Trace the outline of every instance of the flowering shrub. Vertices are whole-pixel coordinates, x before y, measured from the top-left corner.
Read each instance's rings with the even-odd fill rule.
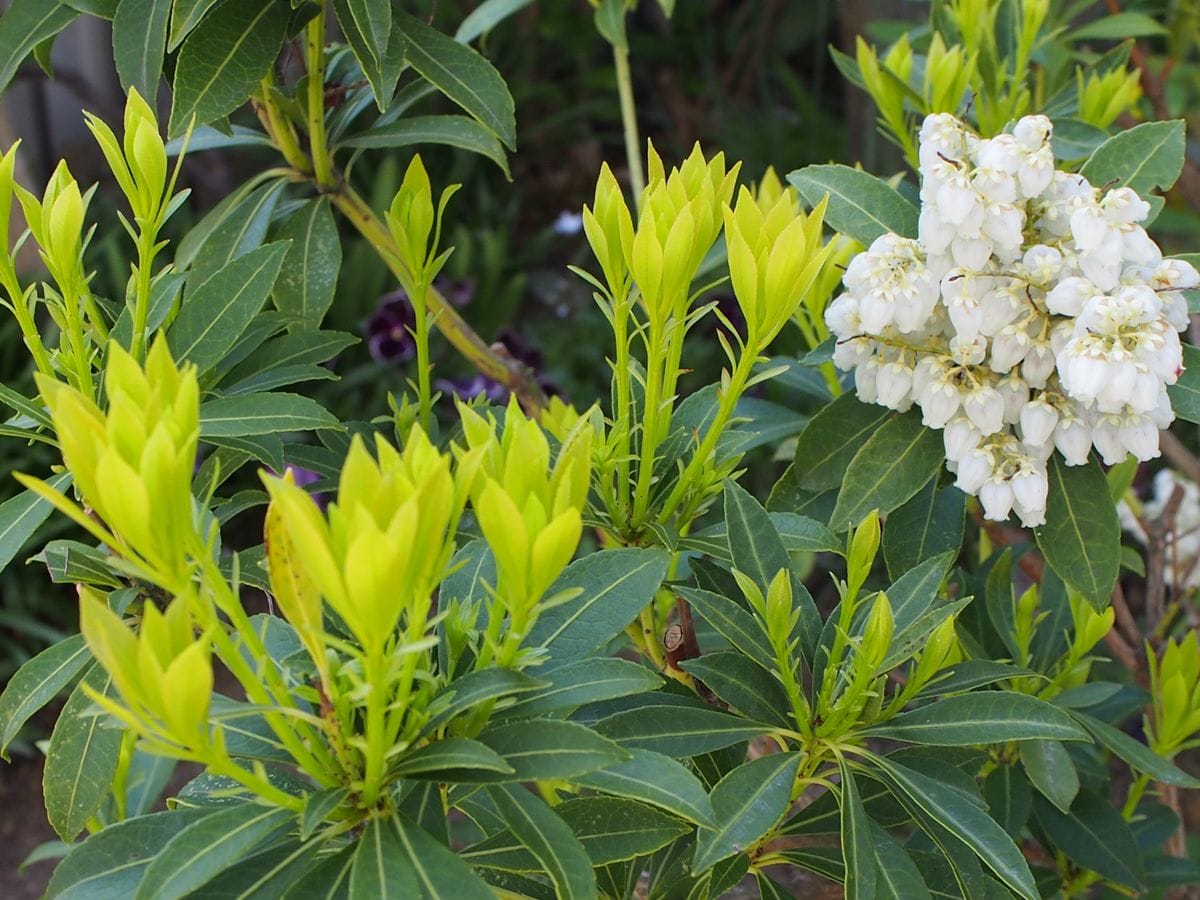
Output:
[[[1188,261],[1167,260],[1139,223],[1150,217],[1151,205],[1126,186],[1103,192],[1079,174],[1055,170],[1051,152],[1052,124],[1044,115],[1023,117],[1010,132],[983,140],[952,115],[929,115],[920,131],[921,208],[918,239],[883,234],[851,262],[844,276],[846,292],[830,305],[825,318],[838,340],[833,360],[841,369],[853,369],[858,398],[903,412],[917,403],[926,426],[942,429],[946,456],[960,490],[979,497],[987,518],[1004,521],[1013,510],[1025,526],[1044,524],[1048,489],[1046,460],[1056,449],[1070,466],[1086,464],[1093,444],[1107,465],[1116,465],[1130,454],[1143,461],[1158,457],[1158,432],[1174,419],[1166,389],[1184,369],[1178,332],[1188,327],[1188,309],[1182,291],[1200,285],[1200,276]]]
[[[77,586],[82,631],[25,663],[0,696],[0,752],[59,691],[71,690],[45,748],[45,804],[60,854],[49,897],[716,897],[751,879],[763,897],[784,896],[780,866],[838,883],[850,899],[1082,895],[1101,885],[1127,895],[1200,881],[1178,838],[1178,789],[1200,786],[1176,761],[1200,735],[1200,656],[1181,593],[1166,598],[1158,539],[1146,530],[1148,566],[1120,542],[1116,506],[1173,416],[1200,422],[1200,364],[1178,338],[1198,276],[1188,261],[1165,259],[1143,229],[1184,163],[1183,124],[1153,121],[1109,137],[1103,130],[1137,99],[1124,59],[1062,87],[1090,145],[1077,172],[1056,171],[1055,124],[1036,109],[1030,58],[1061,34],[1046,0],[947,0],[919,60],[908,36],[879,59],[866,45],[839,64],[879,102],[882,119],[919,169],[920,210],[896,186],[849,166],[814,166],[740,186],[741,165],[698,147],[675,166],[637,150],[636,121],[626,115],[632,192],[605,165],[579,221],[596,262],[574,270],[611,326],[611,396],[579,407],[551,393],[514,346],[487,345],[449,295],[441,220],[456,186],[438,191],[418,154],[383,212],[357,192],[352,173],[359,151],[431,141],[477,151],[505,170],[516,128],[504,80],[469,43],[521,4],[486,2],[450,37],[393,5],[334,0],[346,47],[326,48],[324,7],[257,0],[181,5],[147,23],[123,0],[113,14],[117,68],[130,90],[121,138],[95,116],[87,120],[121,192],[134,261],[120,301],[95,297],[85,263],[90,194],[60,165],[40,198],[15,182],[14,149],[0,158],[0,231],[18,202],[47,272],[41,281],[18,274],[12,250],[0,256],[0,282],[35,369],[36,396],[0,388],[14,413],[0,434],[47,444],[61,462],[0,508],[0,544],[22,543],[56,509],[80,529],[37,555],[52,579]],[[343,422],[310,396],[281,388],[332,377],[322,364],[355,339],[321,327],[335,297],[341,245],[335,209],[390,269],[408,305],[386,305],[368,327],[374,353],[411,362],[409,388],[377,419]],[[191,141],[205,148],[243,141],[275,148],[286,165],[255,176],[172,246],[162,228],[186,198],[167,159]],[[429,349],[436,331],[478,369],[483,394],[440,420]],[[684,395],[694,328],[714,321],[727,364],[716,383]],[[627,0],[592,0],[629,111]],[[738,482],[762,445],[794,447],[793,460],[764,503]],[[39,20],[22,0],[3,17],[34,48],[76,13],[57,4]],[[176,46],[169,146],[148,97]],[[303,40],[304,77],[281,81],[272,62],[289,39]],[[406,118],[412,102],[437,91],[463,114]],[[263,542],[241,547],[230,522],[254,509]],[[770,355],[793,323],[810,348],[801,359]],[[262,130],[219,124],[251,94]],[[176,762],[201,769],[158,809]],[[955,117],[967,88],[979,94],[974,127]],[[1037,541],[995,524],[1014,510]],[[1125,592],[1143,592],[1144,639]]]

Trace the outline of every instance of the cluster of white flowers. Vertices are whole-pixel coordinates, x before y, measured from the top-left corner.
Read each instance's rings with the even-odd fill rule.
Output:
[[[1148,216],[1151,206],[1128,187],[1105,191],[1079,175],[1055,170],[1050,141],[1052,123],[1043,116],[1024,117],[1011,132],[983,140],[948,113],[926,118],[920,133],[921,209],[917,241],[886,233],[850,262],[843,280],[846,290],[826,310],[826,321],[837,339],[834,361],[843,370],[853,369],[858,398],[903,411],[917,403],[927,426],[944,429],[945,451],[959,488],[980,498],[987,519],[1005,520],[1012,511],[1029,527],[1044,522],[1047,493],[1046,462],[1056,448],[1069,465],[1085,464],[1094,445],[1108,465],[1132,455],[1144,460],[1158,456],[1158,431],[1174,419],[1165,388],[1183,371],[1179,334],[1189,321],[1183,291],[1200,285],[1200,276],[1189,263],[1166,258],[1138,223]]]
[[[1140,521],[1123,501],[1117,507],[1123,529],[1145,544],[1148,539],[1141,520],[1152,522],[1161,518],[1177,490],[1181,492],[1180,500],[1175,510],[1163,564],[1163,576],[1166,582],[1179,590],[1200,588],[1200,486],[1170,469],[1162,469],[1154,477],[1152,495],[1142,503]]]

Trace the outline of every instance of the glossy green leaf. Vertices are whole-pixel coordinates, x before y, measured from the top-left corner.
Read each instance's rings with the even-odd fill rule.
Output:
[[[341,787],[332,787],[314,792],[308,795],[301,818],[300,838],[306,839],[322,825],[327,817],[345,801],[349,795],[348,789]]]
[[[608,866],[651,854],[691,830],[689,825],[652,807],[632,800],[607,797],[587,797],[568,800],[554,807],[554,811],[580,842],[595,867]],[[505,831],[488,838],[463,852],[463,859],[475,866],[519,872],[533,872],[541,868],[537,859],[512,832]]]
[[[117,765],[122,736],[122,731],[107,726],[104,715],[98,714],[94,702],[84,693],[84,686],[99,692],[108,692],[111,684],[108,674],[98,665],[93,665],[70,695],[59,716],[51,736],[43,774],[43,788],[47,817],[58,835],[69,844],[80,833],[108,794]]]
[[[0,95],[4,92],[21,65],[37,46],[56,35],[77,18],[78,12],[57,0],[12,0],[0,21]]]
[[[724,515],[731,558],[734,568],[746,575],[765,593],[772,581],[780,570],[790,570],[790,562],[787,552],[766,511],[744,488],[732,481],[726,481],[724,492]]]
[[[1040,896],[1025,858],[1002,827],[984,811],[954,790],[910,768],[886,759],[875,758],[873,770],[902,802],[920,810],[921,814],[944,829],[941,840],[957,840],[969,847],[1001,880],[1004,884],[1025,900],[1039,900]]]
[[[843,531],[856,525],[874,509],[886,513],[904,504],[934,477],[944,461],[944,450],[940,432],[923,426],[919,412],[911,411],[904,414],[895,414],[880,427],[855,454],[847,468],[829,526],[833,531]]]
[[[1114,40],[1121,41],[1131,37],[1161,36],[1170,34],[1167,28],[1153,17],[1144,13],[1122,12],[1101,16],[1086,24],[1067,33],[1063,40],[1074,42],[1080,42],[1092,40]]]
[[[548,683],[517,671],[503,668],[493,668],[471,673],[456,679],[434,699],[428,710],[430,717],[421,734],[427,734],[447,723],[457,716],[481,704],[507,697],[539,690],[547,687]]]
[[[136,89],[143,98],[154,99],[161,78],[168,27],[172,6],[171,0],[119,0],[112,26],[114,62],[124,90]]]
[[[770,512],[768,517],[788,553],[830,551],[840,553],[844,551],[844,543],[823,524],[806,516],[785,512]],[[680,539],[677,546],[681,549],[694,550],[727,562],[731,561],[728,530],[724,522],[720,522]]]
[[[201,373],[207,372],[225,357],[265,304],[288,251],[289,244],[280,242],[263,246],[231,261],[185,297],[179,313],[168,332],[168,336],[174,356],[195,363]]]
[[[790,704],[782,687],[773,674],[747,657],[735,652],[704,653],[700,657],[683,661],[679,666],[700,681],[733,709],[752,719],[772,723],[784,729],[795,727],[789,715]]]
[[[334,854],[326,857],[306,872],[302,880],[283,892],[281,900],[331,900],[348,897],[349,880],[358,848],[356,844],[351,844]]]
[[[866,172],[843,165],[812,165],[788,174],[787,179],[810,206],[816,206],[827,194],[829,198],[825,219],[830,228],[869,246],[877,237],[889,232],[912,238],[916,238],[918,212],[915,206],[882,180]]]
[[[424,144],[433,144],[453,147],[473,152],[493,161],[508,179],[510,173],[505,149],[491,131],[472,118],[456,115],[431,115],[407,117],[370,128],[341,142],[340,146],[363,149],[387,149]]]
[[[1034,799],[1034,811],[1039,826],[1053,844],[1080,867],[1093,870],[1108,879],[1134,889],[1141,887],[1142,875],[1139,851],[1127,824],[1119,812],[1105,799],[1085,791],[1077,797],[1068,815],[1063,813],[1047,800],[1039,796]]]
[[[0,696],[0,756],[7,760],[7,748],[26,722],[71,683],[91,660],[92,656],[80,634],[76,634],[62,640],[28,660],[12,675]]]
[[[132,898],[147,866],[171,839],[189,826],[212,813],[212,809],[196,808],[180,808],[113,823],[75,846],[55,869],[46,891],[46,897],[55,900],[94,900],[99,897]]]
[[[1185,342],[1182,346],[1184,370],[1175,384],[1167,386],[1167,391],[1171,402],[1171,406],[1177,417],[1189,422],[1200,423],[1200,349]]]
[[[494,895],[483,880],[456,854],[411,821],[400,815],[394,815],[390,821],[414,871],[422,900],[441,900],[446,897],[462,898],[462,900],[491,900]]]
[[[1001,764],[997,766],[985,779],[982,790],[992,816],[1015,840],[1019,838],[1032,810],[1033,792],[1028,780],[1017,766]]]
[[[247,394],[207,401],[200,406],[201,435],[204,439],[243,437],[275,433],[342,428],[337,419],[313,399],[301,395],[283,392]]]
[[[391,768],[394,773],[403,777],[446,782],[457,781],[492,780],[496,775],[505,776],[516,774],[514,768],[494,750],[481,742],[462,737],[448,737],[427,745],[404,757]]]
[[[485,0],[461,21],[454,38],[461,43],[469,43],[490,31],[503,21],[531,4],[534,0]]]
[[[1058,741],[1037,740],[1025,742],[1020,745],[1021,759],[1025,772],[1033,786],[1062,812],[1068,813],[1080,787],[1079,777],[1075,765],[1065,747]]]
[[[407,853],[391,820],[377,818],[368,821],[363,833],[357,843],[348,883],[350,900],[409,900],[417,895],[418,883],[413,864]]]
[[[368,0],[334,0],[333,7],[343,34],[371,87],[377,106],[381,112],[389,109],[399,77],[403,70],[405,61],[406,39],[394,17],[389,14],[386,33],[382,29],[381,16],[372,17],[369,10],[373,7],[386,5]]]
[[[879,871],[870,824],[861,800],[853,774],[844,759],[839,759],[841,820],[840,827],[841,844],[845,865],[845,897],[849,900],[875,900]]]
[[[188,34],[197,26],[210,8],[216,4],[219,0],[174,0],[168,49],[173,52]]]
[[[0,504],[0,571],[7,567],[54,510],[50,503],[31,491],[24,490]],[[65,490],[71,481],[70,473],[60,473],[46,480],[49,485],[60,492]]]
[[[874,897],[880,900],[932,900],[932,896],[914,860],[887,831],[874,821],[868,821],[877,868],[876,887]]]
[[[641,749],[632,749],[630,759],[577,777],[572,780],[579,786],[648,803],[694,823],[709,826],[714,825],[712,806],[707,793],[698,778],[688,769],[671,757]]]
[[[733,600],[705,590],[677,586],[672,589],[690,604],[692,610],[700,615],[709,626],[741,653],[768,670],[773,670],[775,663],[774,654],[764,629],[755,617],[742,606]]]
[[[645,706],[617,713],[596,724],[596,731],[626,748],[641,748],[678,758],[686,757],[721,749],[772,731],[770,726],[711,709],[673,706]]]
[[[235,259],[261,246],[266,238],[273,217],[287,183],[283,178],[273,177],[264,181],[260,178],[253,179],[208,212],[179,242],[175,256],[176,269],[186,271],[188,290],[194,290]]]
[[[171,138],[182,134],[191,122],[206,124],[228,114],[244,103],[273,64],[282,44],[290,16],[290,7],[271,0],[224,0],[215,14],[204,18],[184,41],[176,66],[173,87],[174,98],[168,129]]]
[[[626,660],[614,658],[586,658],[543,673],[550,686],[520,698],[516,704],[500,713],[504,718],[529,717],[575,709],[584,704],[652,691],[662,686],[662,679],[647,667]]]
[[[794,462],[794,476],[798,487],[806,491],[819,492],[840,486],[848,466],[854,455],[880,428],[893,413],[885,407],[860,402],[853,392],[847,391],[815,415],[798,438]]]
[[[548,596],[578,588],[583,592],[570,601],[553,607],[540,615],[525,644],[547,648],[552,663],[560,664],[588,656],[604,646],[630,623],[650,601],[666,575],[670,556],[661,550],[637,548],[625,548],[597,552],[583,557],[570,564],[547,592]]]
[[[700,828],[691,871],[698,873],[710,868],[719,861],[749,848],[766,834],[784,816],[791,801],[791,793],[802,755],[794,753],[781,753],[757,758],[736,768],[719,781],[712,790],[711,799],[717,824],[716,828]]]
[[[1028,695],[1005,691],[986,691],[947,697],[894,717],[885,723],[868,729],[870,734],[913,743],[942,746],[971,746],[981,744],[1028,740],[1089,740],[1088,734],[1067,714],[1053,705]]]
[[[1145,198],[1156,188],[1166,189],[1173,185],[1182,170],[1185,148],[1185,122],[1181,119],[1147,122],[1119,132],[1097,148],[1081,168],[1080,173],[1094,185],[1105,185],[1109,188],[1129,187]]]
[[[507,827],[540,863],[542,868],[552,881],[560,900],[589,899],[596,895],[596,883],[591,862],[583,846],[568,826],[544,801],[518,786],[496,786],[487,789]]]
[[[1098,463],[1093,458],[1084,466],[1066,466],[1059,455],[1053,454],[1047,465],[1049,489],[1045,524],[1034,530],[1037,541],[1050,567],[1066,583],[1077,590],[1098,610],[1105,609],[1119,573],[1120,528],[1114,506],[1108,496],[1106,479]]]
[[[237,803],[221,809],[183,829],[165,845],[146,869],[133,900],[173,900],[183,898],[250,853],[292,821],[293,814],[286,809],[267,807],[252,803]]]
[[[291,243],[272,291],[275,307],[288,318],[289,328],[317,330],[332,304],[342,259],[341,243],[329,202],[322,197],[307,202],[284,223],[276,236],[277,240]]]
[[[517,145],[513,99],[503,79],[493,66],[473,49],[437,31],[411,15],[399,13],[395,19],[407,39],[407,61],[430,82],[513,151]]]
[[[517,780],[567,779],[611,765],[627,758],[626,753],[612,741],[577,723],[553,719],[528,719],[490,726],[477,739],[501,756],[515,771]]]
[[[1139,772],[1143,772],[1164,784],[1193,789],[1200,789],[1200,779],[1195,778],[1182,771],[1171,762],[1155,754],[1149,747],[1110,725],[1092,716],[1073,710],[1073,717],[1092,734],[1096,740]]]
[[[966,495],[954,486],[939,488],[937,478],[931,480],[907,502],[890,513],[883,529],[882,546],[889,573],[895,578],[925,560],[949,551],[957,551],[962,545],[965,523]]]

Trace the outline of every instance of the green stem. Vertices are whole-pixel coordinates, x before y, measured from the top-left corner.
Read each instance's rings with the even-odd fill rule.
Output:
[[[649,327],[647,346],[647,373],[642,414],[642,430],[637,481],[633,504],[632,524],[637,527],[644,523],[648,509],[650,489],[655,467],[655,453],[657,449],[664,361],[661,360],[662,326],[652,318]]]
[[[754,344],[751,335],[727,384],[721,394],[717,412],[704,437],[667,499],[659,516],[659,521],[665,523],[683,501],[694,481],[708,463],[725,428],[734,411],[757,360],[757,354],[749,349]]]
[[[138,261],[133,314],[133,326],[130,353],[140,365],[144,360],[146,337],[152,290],[152,269],[155,252],[156,233],[149,233],[143,228],[140,232],[137,245]]]
[[[634,198],[636,211],[640,213],[642,196],[646,182],[636,116],[636,109],[633,92],[628,48],[613,44],[613,54],[619,97],[631,190]]]
[[[302,150],[294,129],[272,98],[271,92],[274,88],[273,77],[269,74],[261,80],[259,91],[255,97],[255,107],[261,121],[269,137],[291,167],[304,174],[311,175],[313,171],[312,163]]]
[[[629,296],[627,292],[619,302],[614,299],[612,306],[615,353],[614,379],[616,392],[615,407],[613,414],[614,424],[619,428],[617,452],[617,485],[618,509],[613,520],[618,523],[627,523],[630,516],[632,432],[634,421],[630,370],[632,359],[628,330],[631,307]]]
[[[333,187],[335,183],[332,161],[330,157],[326,138],[324,90],[325,74],[325,9],[323,3],[320,12],[310,20],[306,28],[306,44],[308,77],[307,84],[307,123],[309,135],[309,143],[314,179],[321,190]]]
[[[482,374],[504,385],[518,397],[527,410],[539,411],[545,408],[547,399],[529,369],[518,362],[501,359],[466,322],[436,288],[429,286],[425,294],[425,300],[433,322],[450,343]],[[371,245],[401,283],[412,283],[414,279],[402,262],[394,239],[385,225],[360,195],[345,183],[329,194],[332,202]]]
[[[0,273],[0,280],[11,301],[11,310],[20,328],[24,342],[31,353],[38,371],[49,377],[54,377],[54,370],[47,351],[25,300],[26,294],[21,288],[14,271],[6,267]]]
[[[381,647],[371,647],[366,649],[365,673],[369,687],[367,695],[367,716],[365,736],[366,744],[364,781],[362,795],[363,806],[370,809],[379,797],[382,784],[383,767],[386,750],[385,722],[387,699],[385,692],[386,669]]]
[[[431,368],[429,342],[430,332],[428,303],[425,296],[431,287],[423,280],[415,285],[412,296],[412,304],[414,312],[414,339],[416,347],[417,387],[420,425],[427,435],[430,431],[432,422],[432,405]]]

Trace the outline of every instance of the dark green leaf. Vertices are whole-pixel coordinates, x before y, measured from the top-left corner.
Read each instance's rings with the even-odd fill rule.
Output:
[[[713,811],[707,793],[697,777],[680,763],[664,755],[641,749],[633,749],[629,760],[574,778],[574,782],[582,787],[637,800],[657,806],[675,815],[701,825],[713,826]]]
[[[162,72],[168,26],[172,5],[171,0],[119,0],[112,26],[114,60],[122,87],[127,91],[135,88],[141,96],[152,102],[156,95]]]
[[[4,569],[21,550],[38,529],[49,517],[53,509],[50,503],[31,491],[24,490],[0,504],[0,572]],[[70,473],[62,473],[47,479],[49,485],[60,492],[65,490],[71,481]]]
[[[1022,763],[1031,783],[1061,811],[1068,812],[1079,790],[1080,784],[1078,774],[1070,755],[1062,743],[1055,741],[1037,740],[1022,743],[1020,749]]]
[[[504,718],[537,716],[565,710],[572,710],[584,704],[651,691],[662,685],[662,679],[646,667],[626,660],[614,658],[585,658],[544,673],[551,686],[523,697],[513,706],[503,711]]]
[[[505,150],[492,132],[471,118],[455,115],[433,115],[429,116],[414,116],[370,128],[341,142],[341,146],[353,148],[384,149],[422,144],[436,144],[459,148],[481,155],[495,162],[507,178],[510,174]]]
[[[210,8],[216,4],[217,0],[174,0],[168,49],[173,52],[192,29],[196,27]]]
[[[706,590],[678,586],[673,589],[722,637],[745,656],[767,669],[773,669],[775,665],[774,654],[765,632],[753,615],[735,601]]]
[[[417,895],[418,884],[413,862],[405,851],[393,822],[389,819],[370,819],[357,844],[349,879],[349,900],[409,900]]]
[[[1108,879],[1132,888],[1140,888],[1142,876],[1139,851],[1126,822],[1117,810],[1105,799],[1086,792],[1077,796],[1069,814],[1065,814],[1041,796],[1035,797],[1034,810],[1038,824],[1052,843],[1077,865],[1096,872]]]
[[[471,48],[437,31],[411,15],[400,13],[395,19],[407,39],[407,61],[440,91],[496,136],[507,148],[516,150],[516,132],[513,100],[503,79],[491,64]]]
[[[531,4],[534,0],[484,0],[461,22],[455,34],[455,39],[462,43],[470,43],[491,30],[507,18]]]
[[[49,647],[24,663],[10,678],[0,697],[0,756],[7,760],[7,747],[31,716],[40,710],[73,681],[92,658],[82,636],[77,633]]]
[[[389,109],[405,61],[406,39],[394,17],[390,17],[386,34],[380,30],[381,22],[359,24],[365,15],[363,7],[385,6],[371,0],[334,0],[334,9],[341,29],[371,88],[380,112]]]
[[[590,859],[581,843],[568,826],[541,800],[522,788],[515,786],[496,786],[487,789],[507,827],[534,856],[554,884],[558,895],[563,900],[590,898],[596,896],[596,883]]]
[[[1120,528],[1113,503],[1109,498],[1104,474],[1093,457],[1085,466],[1067,467],[1059,455],[1053,454],[1047,465],[1049,489],[1045,524],[1035,529],[1035,536],[1048,564],[1063,581],[1080,592],[1097,610],[1105,609],[1119,573]]]
[[[108,794],[118,761],[123,732],[105,725],[105,715],[97,714],[94,703],[84,690],[84,686],[100,693],[110,691],[111,681],[100,665],[93,665],[73,691],[59,716],[50,739],[43,776],[43,790],[47,815],[51,825],[63,840],[70,843],[82,830]]]
[[[915,206],[882,180],[866,172],[843,165],[812,165],[791,173],[786,177],[809,205],[814,206],[828,194],[829,201],[824,220],[831,228],[868,246],[879,236],[891,232],[910,238],[916,238],[918,212]]]
[[[72,848],[66,857],[55,869],[46,892],[47,898],[58,900],[95,900],[100,897],[129,898],[133,896],[148,864],[172,838],[185,828],[212,813],[209,809],[181,808],[176,810],[160,812],[111,824]]]
[[[819,492],[840,486],[847,468],[854,455],[893,413],[888,408],[859,401],[853,392],[847,391],[815,415],[798,438],[794,464],[797,486],[806,491]]]
[[[501,756],[516,772],[516,780],[567,779],[617,763],[627,758],[627,754],[612,741],[577,723],[553,719],[527,719],[491,726],[479,735],[479,740]]]
[[[311,793],[306,799],[304,810],[301,817],[301,824],[300,837],[305,840],[322,825],[327,817],[345,801],[349,795],[348,789],[341,787],[333,787]]]
[[[967,660],[947,667],[936,674],[935,679],[918,694],[916,700],[927,699],[933,696],[968,691],[1004,680],[1030,674],[1028,670],[1002,663],[993,662],[989,660]]]
[[[605,797],[588,797],[567,800],[553,809],[584,847],[594,867],[608,866],[650,854],[691,830],[689,826],[676,818],[634,800]],[[466,861],[476,866],[519,872],[537,871],[540,867],[538,860],[511,832],[505,830],[464,851],[463,856]]]
[[[782,818],[791,802],[791,792],[801,759],[801,754],[781,753],[757,758],[734,769],[714,787],[711,797],[717,824],[716,828],[701,828],[698,835],[692,869],[696,873],[703,872],[719,861],[749,848],[762,837]]]
[[[870,734],[913,743],[942,746],[971,746],[980,744],[1039,739],[1088,741],[1088,735],[1068,714],[1046,702],[1030,696],[1013,692],[987,691],[948,697],[899,715],[885,723],[869,729]]]
[[[468,674],[453,681],[434,699],[428,710],[430,717],[421,734],[425,735],[449,722],[455,717],[478,705],[518,694],[536,691],[546,687],[548,683],[514,670],[502,668],[491,668]]]
[[[12,0],[0,21],[0,95],[5,91],[20,66],[37,46],[60,32],[78,16],[78,12],[55,0]]]
[[[875,900],[879,870],[875,854],[870,823],[860,798],[852,772],[844,760],[839,758],[841,823],[840,832],[845,864],[845,895],[848,900]]]
[[[284,223],[276,236],[278,240],[291,242],[281,270],[274,284],[272,295],[276,308],[288,318],[290,328],[316,330],[332,304],[342,258],[341,244],[329,203],[322,197],[306,203]]]
[[[841,553],[844,549],[844,542],[840,540],[823,524],[813,519],[793,513],[783,512],[771,512],[768,517],[788,553],[829,551]],[[681,549],[695,550],[717,559],[730,561],[728,529],[723,521],[680,539],[677,546]]]
[[[207,401],[200,406],[201,436],[206,439],[254,436],[274,433],[341,428],[340,424],[334,416],[312,399],[301,395],[283,392],[247,394]]]
[[[1151,751],[1147,746],[1097,718],[1078,712],[1072,712],[1073,716],[1103,745],[1139,772],[1144,772],[1158,781],[1174,786],[1195,789],[1200,788],[1200,781],[1177,768],[1174,764]]]
[[[697,658],[683,661],[679,666],[705,685],[730,706],[748,717],[765,722],[769,722],[786,729],[794,727],[789,714],[790,704],[780,684],[772,673],[742,654],[733,652],[705,653]]]
[[[643,748],[677,758],[681,758],[721,749],[772,731],[772,727],[737,716],[709,709],[671,706],[647,706],[620,712],[599,722],[596,727],[598,732],[627,748]]]
[[[1122,12],[1105,15],[1067,33],[1062,39],[1071,42],[1081,42],[1093,40],[1124,40],[1130,37],[1161,36],[1170,34],[1166,27],[1151,16],[1144,13]]]
[[[1016,766],[1008,765],[998,765],[986,778],[983,785],[983,794],[988,804],[988,809],[992,816],[1014,839],[1018,839],[1032,811],[1033,793],[1029,782]]]
[[[945,831],[939,838],[959,840],[972,850],[1011,890],[1027,900],[1039,900],[1039,895],[1028,865],[1020,851],[1000,825],[985,812],[952,789],[912,769],[889,760],[877,758],[875,770],[898,798],[910,808],[918,808],[923,816],[938,824]]]
[[[786,550],[766,510],[744,488],[732,481],[726,481],[724,492],[724,515],[733,566],[751,579],[765,595],[770,584],[780,570],[790,570],[790,561]]]
[[[1185,342],[1182,346],[1184,370],[1176,383],[1167,387],[1172,408],[1178,418],[1195,423],[1200,423],[1200,349]]]
[[[235,259],[228,263],[187,296],[168,334],[174,357],[194,362],[202,374],[209,371],[226,356],[263,306],[278,275],[289,246],[282,241],[261,247]]]
[[[485,744],[463,737],[447,737],[425,746],[403,758],[391,768],[397,776],[446,782],[453,781],[495,780],[494,775],[511,776],[516,772],[500,755]]]
[[[944,450],[939,431],[923,426],[919,412],[911,411],[904,414],[895,414],[882,425],[854,455],[847,468],[835,508],[829,524],[834,531],[841,531],[858,524],[873,508],[885,513],[902,505],[921,489],[939,470],[944,459]]]
[[[621,632],[651,600],[666,574],[670,555],[658,549],[626,548],[602,551],[585,556],[569,565],[547,592],[548,596],[580,587],[583,592],[569,602],[552,607],[539,617],[526,641],[526,646],[546,647],[553,663],[560,664],[589,656]]]
[[[930,479],[926,486],[907,502],[888,516],[883,531],[882,545],[889,573],[894,577],[911,569],[925,560],[949,551],[957,551],[961,546],[964,532],[966,495],[953,486],[939,488],[937,479]]]
[[[185,40],[176,65],[173,87],[174,100],[168,130],[171,137],[182,134],[193,120],[198,124],[206,124],[228,114],[244,103],[274,62],[283,41],[290,16],[289,6],[270,0],[224,0],[214,15],[205,17]]]
[[[1096,149],[1079,172],[1094,185],[1106,185],[1110,188],[1129,187],[1145,198],[1156,188],[1166,189],[1173,185],[1182,170],[1185,148],[1185,122],[1181,119],[1166,121],[1146,122],[1118,133]]]
[[[351,844],[332,855],[326,857],[306,872],[302,880],[289,888],[282,894],[282,900],[331,900],[348,897],[349,878],[356,855],[357,845]]]
[[[179,242],[175,257],[175,266],[180,270],[186,270],[188,290],[194,290],[235,259],[261,246],[266,238],[270,224],[287,183],[283,178],[268,177],[265,181],[260,177],[251,180],[212,209]]]
[[[876,891],[874,896],[881,900],[932,900],[932,896],[913,858],[876,822],[868,820],[877,866]]]
[[[402,816],[393,816],[392,823],[416,875],[422,900],[439,900],[446,897],[462,898],[462,900],[490,900],[495,896],[482,879],[453,852],[415,824]]]

